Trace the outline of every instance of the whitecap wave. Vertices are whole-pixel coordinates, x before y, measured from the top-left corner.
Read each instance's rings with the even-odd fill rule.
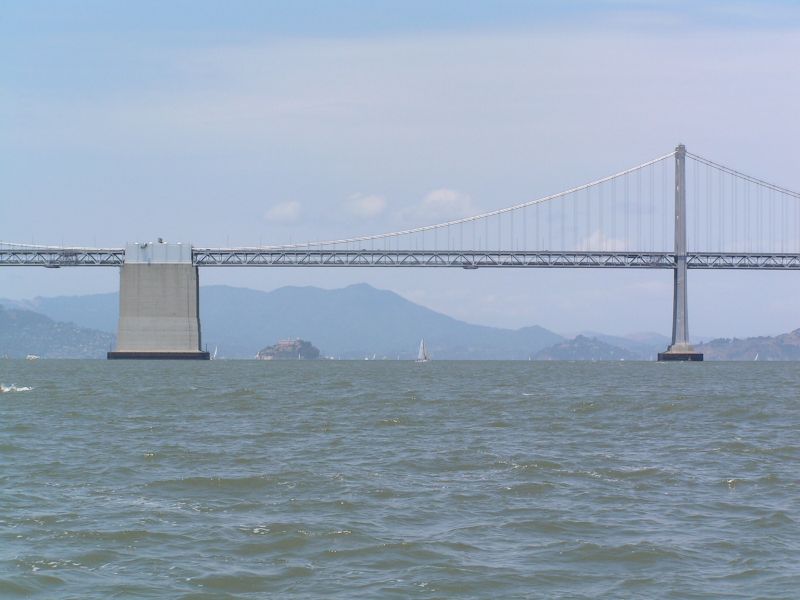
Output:
[[[17,386],[13,384],[9,386],[6,386],[0,383],[0,392],[4,393],[7,392],[19,392],[30,391],[34,388],[25,386]]]

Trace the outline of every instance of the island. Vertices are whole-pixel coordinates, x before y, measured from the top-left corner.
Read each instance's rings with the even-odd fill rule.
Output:
[[[320,350],[313,346],[311,342],[298,339],[293,340],[282,340],[271,346],[265,347],[256,354],[256,359],[261,360],[309,360],[318,359],[320,355]]]

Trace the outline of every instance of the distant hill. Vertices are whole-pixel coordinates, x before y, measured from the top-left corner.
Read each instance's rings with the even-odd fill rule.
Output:
[[[71,322],[80,326],[116,334],[119,309],[119,297],[117,293],[107,293],[77,296],[37,297],[33,299],[20,301],[0,299],[0,304],[9,308],[16,308],[40,313],[55,321]]]
[[[587,337],[580,334],[573,339],[562,342],[542,350],[535,355],[536,360],[631,360],[644,359],[638,355],[619,347],[607,343],[596,338]]]
[[[21,358],[32,353],[43,358],[104,358],[108,350],[112,347],[114,336],[109,333],[80,327],[71,323],[57,322],[41,314],[26,310],[5,308],[0,305],[0,356],[7,356],[11,358]]]
[[[285,287],[269,292],[225,286],[202,287],[200,293],[202,339],[210,351],[217,347],[221,358],[253,358],[259,350],[279,339],[299,338],[312,340],[324,355],[345,358],[379,357],[408,359],[415,358],[420,339],[424,337],[433,359],[526,359],[543,348],[564,340],[561,336],[537,326],[513,330],[468,324],[413,303],[390,291],[379,290],[363,283],[333,290],[310,287]],[[86,296],[41,298],[21,302],[0,300],[6,306],[36,310],[56,320],[69,320],[81,326],[115,333],[118,319],[118,294],[113,293]]]
[[[424,337],[433,359],[491,359],[524,360],[532,357],[543,360],[648,360],[667,347],[668,338],[654,333],[618,336],[586,331],[571,341],[537,325],[514,330],[469,324],[415,304],[392,292],[360,284],[336,290],[326,290],[314,287],[285,287],[269,292],[225,286],[201,287],[202,339],[210,351],[217,347],[219,358],[253,358],[258,351],[277,340],[299,338],[312,340],[325,356],[360,359],[365,357],[415,359],[420,339]],[[0,321],[0,352],[23,356],[28,353],[53,356],[104,357],[116,331],[118,316],[118,293],[41,298],[22,301],[0,300],[6,310]],[[758,353],[759,360],[800,360],[800,330],[778,336],[741,339],[717,339],[695,346],[709,360],[753,360]]]
[[[540,327],[529,327],[517,330],[500,329],[465,323],[413,303],[390,291],[378,290],[364,283],[334,290],[325,290],[313,287],[285,287],[268,293],[224,286],[212,286],[201,289],[201,314],[203,322],[203,336],[210,349],[218,345],[222,357],[251,357],[266,344],[278,339],[299,338],[312,340],[324,355],[345,358],[379,357],[409,359],[416,357],[420,339],[424,337],[434,359],[524,359],[537,351],[562,339],[559,335]]]
[[[695,345],[696,350],[704,353],[704,360],[751,361],[757,359],[763,361],[793,361],[800,360],[800,328],[791,332],[776,336],[765,336],[740,339],[735,338],[731,339],[722,338],[713,340],[703,344]]]
[[[659,352],[663,352],[667,347],[671,341],[668,337],[655,333],[640,333],[623,336],[614,336],[590,331],[580,333],[583,337],[594,338],[612,346],[626,350],[640,360],[655,360]]]

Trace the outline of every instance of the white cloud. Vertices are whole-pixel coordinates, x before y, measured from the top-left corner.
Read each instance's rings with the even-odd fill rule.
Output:
[[[362,218],[373,218],[383,213],[387,206],[387,202],[385,198],[379,195],[371,195],[355,194],[349,198],[345,204],[346,209],[353,215]]]
[[[298,221],[301,211],[301,206],[299,202],[295,201],[290,201],[274,205],[269,208],[264,215],[264,219],[269,222],[280,223],[292,223]]]

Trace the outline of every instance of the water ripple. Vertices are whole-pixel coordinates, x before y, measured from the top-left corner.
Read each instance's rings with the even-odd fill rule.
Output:
[[[41,361],[35,370],[25,370],[24,361],[4,361],[3,381],[26,382],[0,403],[0,597],[136,598],[487,598],[618,598],[795,597],[800,581],[800,518],[799,491],[800,371],[782,364],[698,365],[675,378],[675,365],[554,363],[429,363],[424,370],[400,361],[274,363],[221,361],[203,364]]]

